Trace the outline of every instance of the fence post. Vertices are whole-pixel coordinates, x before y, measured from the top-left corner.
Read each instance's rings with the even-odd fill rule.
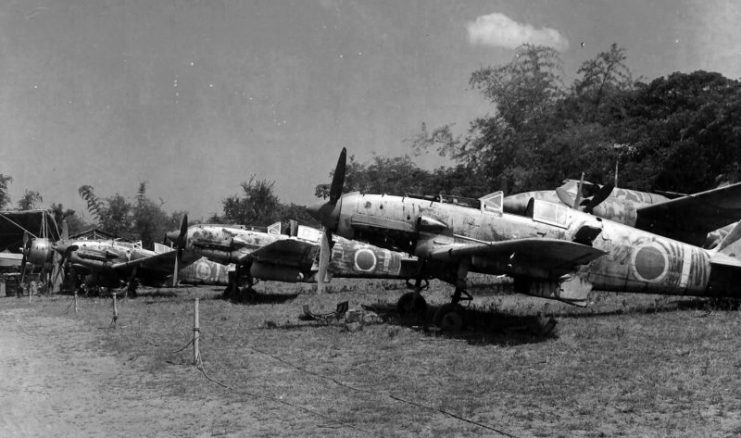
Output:
[[[115,329],[116,326],[118,317],[117,302],[117,293],[113,291],[112,295],[113,303],[113,318],[111,324]]]
[[[74,309],[76,315],[78,312],[78,297],[77,290],[75,287],[74,294]]]
[[[199,344],[199,335],[200,331],[199,322],[199,298],[194,298],[194,322],[193,333],[194,331],[193,340],[193,361],[195,365],[198,365],[200,359]]]

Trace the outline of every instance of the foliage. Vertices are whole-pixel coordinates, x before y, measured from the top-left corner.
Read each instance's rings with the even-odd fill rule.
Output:
[[[78,192],[82,198],[86,201],[87,205],[88,211],[98,224],[100,224],[102,220],[101,217],[101,209],[102,203],[96,195],[95,195],[93,186],[88,185],[82,185],[78,190]]]
[[[609,49],[582,64],[572,85],[566,89],[561,83],[558,53],[548,48],[526,45],[519,48],[511,62],[501,66],[483,67],[472,74],[470,84],[495,106],[495,114],[472,120],[465,135],[455,136],[449,124],[431,130],[423,123],[421,131],[410,140],[411,147],[417,152],[435,149],[457,164],[438,175],[448,174],[457,166],[463,166],[467,176],[458,182],[459,186],[445,189],[454,190],[466,187],[466,192],[479,194],[478,185],[511,193],[558,186],[564,178],[577,178],[584,171],[588,179],[598,183],[612,182],[616,177],[615,168],[619,168],[619,186],[643,190],[662,189],[688,193],[709,189],[721,183],[738,181],[740,177],[741,150],[736,146],[741,140],[741,83],[711,72],[676,73],[646,83],[634,81],[626,62],[626,51],[613,43]],[[370,167],[358,169],[374,179]],[[446,186],[433,178],[434,182],[425,187]],[[395,181],[382,181],[382,186],[395,186]]]
[[[63,222],[67,222],[68,229],[70,234],[74,234],[83,231],[89,227],[89,225],[77,215],[73,209],[65,209],[61,203],[52,203],[49,209],[61,233],[62,226]]]
[[[107,232],[119,237],[131,240],[141,240],[144,248],[152,248],[154,243],[161,240],[165,233],[178,228],[182,217],[186,212],[176,212],[169,214],[162,209],[162,200],[158,203],[153,201],[146,196],[146,182],[141,182],[133,202],[128,201],[126,197],[118,193],[102,200],[95,195],[93,187],[86,185],[79,188],[79,193],[87,202],[90,214],[98,220],[97,225]]]
[[[19,200],[17,205],[19,210],[30,210],[35,208],[37,204],[43,202],[43,199],[39,192],[31,190],[26,189],[22,198]]]
[[[8,205],[10,201],[10,197],[8,193],[8,184],[12,181],[12,177],[0,174],[0,210],[4,209]]]
[[[318,222],[307,213],[305,206],[294,204],[282,204],[273,191],[275,182],[265,179],[257,180],[253,175],[250,180],[241,184],[242,194],[231,196],[223,200],[223,216],[214,215],[206,222],[215,223],[236,224],[252,226],[266,226],[280,221],[284,229],[288,229],[289,220],[295,220],[302,224],[312,226],[318,226]]]

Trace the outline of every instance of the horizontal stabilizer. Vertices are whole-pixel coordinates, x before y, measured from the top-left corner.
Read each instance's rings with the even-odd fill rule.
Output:
[[[727,186],[685,196],[638,209],[637,213],[636,228],[644,230],[684,242],[699,246],[704,245],[708,233],[736,221],[741,215],[741,183]]]

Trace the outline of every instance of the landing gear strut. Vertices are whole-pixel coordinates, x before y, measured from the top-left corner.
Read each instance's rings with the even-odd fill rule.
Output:
[[[242,277],[242,273],[244,268],[238,265],[234,272],[229,272],[228,277],[229,281],[227,286],[223,293],[222,297],[225,299],[233,299],[239,301],[246,300],[247,296],[255,293],[253,286],[257,284],[257,280],[253,278],[249,272],[249,267],[246,267],[246,287],[240,290],[240,285]]]
[[[435,312],[434,319],[434,323],[442,330],[446,332],[455,333],[459,332],[465,327],[466,323],[464,316],[464,309],[459,303],[462,301],[471,301],[473,298],[467,291],[465,287],[465,281],[470,265],[470,259],[467,258],[460,261],[456,274],[456,287],[451,298],[451,302],[442,306]]]

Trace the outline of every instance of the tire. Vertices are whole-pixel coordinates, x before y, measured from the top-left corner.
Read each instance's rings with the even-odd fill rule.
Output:
[[[465,320],[463,316],[463,310],[459,305],[450,303],[441,307],[436,311],[434,319],[435,325],[437,325],[442,331],[450,333],[459,333],[465,326]]]

